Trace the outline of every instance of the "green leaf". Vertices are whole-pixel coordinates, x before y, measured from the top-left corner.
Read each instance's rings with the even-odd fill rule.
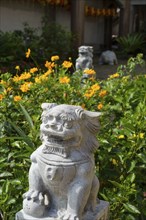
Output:
[[[108,201],[108,198],[104,195],[106,194],[101,193],[100,194],[103,198],[104,200]]]
[[[9,121],[9,122],[17,132],[23,139],[27,144],[28,146],[33,147],[34,147],[34,145],[30,138],[26,135],[22,129],[13,122]]]
[[[137,161],[131,161],[131,164],[129,169],[128,172],[129,173],[135,168],[136,162]]]
[[[115,186],[121,188],[122,188],[122,184],[118,183],[119,182],[109,180],[109,182],[110,182]]]
[[[134,216],[130,214],[128,215],[127,215],[125,220],[135,220],[135,216]]]
[[[126,180],[130,181],[132,184],[134,182],[136,175],[135,177],[135,173],[131,173],[131,174],[127,176]]]
[[[140,214],[140,212],[135,206],[130,204],[131,203],[127,203],[123,204],[123,205],[127,211],[132,212],[130,213]]]
[[[16,201],[17,200],[13,198],[7,201],[7,205],[10,205],[15,203]]]
[[[0,178],[8,177],[13,176],[12,173],[6,171],[0,174]]]
[[[141,159],[143,163],[146,163],[146,155],[142,154],[144,153],[139,153],[137,156]]]
[[[29,114],[23,105],[19,103],[20,106],[25,117],[31,128],[35,127],[34,126],[33,122]]]

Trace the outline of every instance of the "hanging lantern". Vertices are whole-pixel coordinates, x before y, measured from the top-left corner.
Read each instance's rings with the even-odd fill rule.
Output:
[[[62,4],[61,3],[61,0],[56,0],[55,4],[58,5]]]
[[[101,14],[101,9],[96,9],[96,16],[100,16]]]
[[[69,5],[69,1],[68,0],[64,0],[64,6],[65,6]]]
[[[106,14],[106,9],[102,9],[102,15],[105,16]]]
[[[85,8],[85,15],[89,16],[88,15],[90,14],[90,10],[89,6],[86,5]]]
[[[91,7],[91,15],[94,16],[96,15],[96,11],[94,7]]]
[[[111,16],[112,14],[111,9],[107,9],[107,16]]]
[[[113,7],[112,12],[112,16],[116,16],[116,11]]]

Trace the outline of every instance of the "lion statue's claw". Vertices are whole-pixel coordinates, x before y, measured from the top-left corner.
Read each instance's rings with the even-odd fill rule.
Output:
[[[79,220],[79,217],[77,215],[70,213],[66,213],[62,218],[62,220]]]
[[[43,193],[36,190],[29,190],[29,191],[24,194],[23,193],[23,198],[29,200],[33,199],[31,200],[35,201],[37,200],[40,201],[41,204],[44,204],[44,200],[45,200]]]

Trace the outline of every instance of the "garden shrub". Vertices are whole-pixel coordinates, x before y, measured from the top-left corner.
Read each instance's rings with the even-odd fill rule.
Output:
[[[4,220],[9,220],[14,219],[14,214],[22,208],[22,194],[27,191],[28,185],[28,172],[30,165],[29,155],[40,145],[39,131],[41,111],[41,104],[44,102],[55,102],[59,104],[66,103],[66,104],[79,105],[88,110],[95,111],[101,111],[102,115],[100,119],[101,127],[98,137],[100,146],[95,155],[97,177],[98,175],[101,184],[99,194],[99,198],[110,202],[110,220],[140,220],[146,218],[146,210],[145,212],[146,201],[142,195],[146,190],[146,178],[144,174],[146,169],[146,143],[145,139],[146,117],[146,75],[134,72],[135,65],[144,63],[141,54],[134,58],[130,58],[126,65],[120,66],[115,74],[111,75],[108,79],[100,81],[93,76],[85,81],[81,82],[82,71],[76,74],[72,74],[70,70],[73,66],[71,58],[60,63],[60,59],[58,55],[51,56],[51,60],[46,60],[44,68],[37,66],[22,71],[18,65],[15,69],[16,73],[14,77],[11,73],[6,73],[1,75],[0,88],[0,134],[1,138],[0,155],[2,155],[0,159],[0,209]],[[26,53],[26,59],[33,59],[30,48]],[[94,72],[90,70],[89,73]]]
[[[145,39],[146,35],[143,33],[131,33],[133,34],[129,34],[125,36],[118,37],[117,40],[117,41],[119,44],[123,53],[127,55],[129,55],[129,54],[136,57],[137,53],[144,52],[146,47],[146,41]]]
[[[73,46],[75,37],[68,31],[62,26],[56,23],[48,23],[44,17],[43,25],[41,29],[32,28],[26,23],[23,24],[23,30],[16,30],[12,32],[4,32],[0,31],[0,43],[1,47],[0,54],[0,69],[2,73],[9,71],[14,74],[15,74],[14,70],[16,65],[22,66],[21,67],[24,71],[27,66],[32,67],[34,66],[34,59],[40,64],[51,58],[54,54],[58,54],[61,58],[63,60],[70,56],[74,57],[74,53]],[[23,55],[23,51],[28,49],[26,48],[31,48],[32,53],[33,57],[33,61],[32,59],[27,60]]]

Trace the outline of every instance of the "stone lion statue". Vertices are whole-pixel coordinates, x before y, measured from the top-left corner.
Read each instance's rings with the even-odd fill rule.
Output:
[[[78,49],[78,54],[79,54],[77,59],[76,60],[76,64],[75,66],[76,70],[80,70],[91,69],[93,68],[93,47],[89,46],[80,46]]]
[[[100,65],[105,64],[113,65],[117,65],[118,63],[117,57],[114,51],[108,50],[103,52],[102,52],[99,58],[99,63]]]
[[[64,104],[60,105],[55,104],[43,103],[42,106],[43,111],[42,116],[42,123],[40,127],[42,144],[37,150],[32,153],[31,158],[32,164],[29,173],[29,190],[24,194],[23,207],[24,219],[46,219],[77,220],[86,219],[91,220],[92,218],[86,218],[87,212],[90,217],[90,213],[93,213],[97,203],[97,198],[99,187],[99,182],[94,173],[95,164],[94,163],[94,152],[98,147],[98,143],[96,138],[96,134],[99,129],[99,120],[100,112],[92,112],[84,110],[79,106],[68,105]]]

